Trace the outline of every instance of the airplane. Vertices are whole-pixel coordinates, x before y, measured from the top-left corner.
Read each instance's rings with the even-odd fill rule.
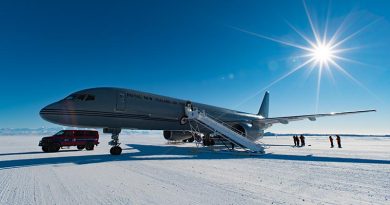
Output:
[[[218,120],[221,124],[241,134],[237,138],[229,137],[229,133],[224,138],[231,142],[241,145],[239,139],[254,142],[263,137],[264,131],[268,128],[277,123],[287,124],[292,121],[302,120],[306,119],[313,121],[320,117],[345,115],[358,113],[373,112],[377,110],[363,110],[348,112],[277,117],[269,117],[269,92],[266,92],[263,99],[259,110],[257,114],[252,114],[190,101],[149,93],[128,89],[108,87],[95,88],[87,89],[75,92],[66,97],[43,108],[40,112],[41,118],[52,123],[66,126],[96,128],[103,128],[103,133],[110,133],[112,139],[109,144],[111,145],[110,154],[119,156],[122,152],[119,141],[119,135],[122,129],[157,130],[163,130],[164,137],[168,140],[188,140],[192,142],[194,139],[194,131],[192,127],[187,108],[195,108]],[[212,137],[216,130],[208,129],[207,123],[200,123],[201,125],[197,133],[197,140],[199,140],[199,136],[204,135],[200,138],[205,146],[210,146],[214,144]]]

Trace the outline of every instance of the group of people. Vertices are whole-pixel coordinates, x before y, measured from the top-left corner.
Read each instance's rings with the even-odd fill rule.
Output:
[[[341,139],[339,135],[336,135],[336,140],[338,147],[338,148],[342,148],[341,145]],[[331,145],[331,148],[334,148],[334,145],[332,136],[329,136],[329,140]]]
[[[302,135],[301,134],[298,138],[298,135],[294,135],[293,138],[294,142],[294,146],[300,147],[301,146],[305,146],[305,137]]]
[[[298,147],[305,146],[305,137],[303,135],[297,136],[299,135],[295,135],[293,136],[294,146]],[[338,148],[342,148],[341,145],[341,139],[339,135],[336,135],[336,140]],[[329,136],[329,140],[331,145],[331,148],[334,148],[333,136]]]

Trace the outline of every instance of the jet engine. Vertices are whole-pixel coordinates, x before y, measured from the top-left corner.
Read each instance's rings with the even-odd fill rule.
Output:
[[[263,133],[264,131],[257,126],[253,126],[252,124],[248,123],[241,123],[237,124],[233,124],[232,127],[237,131],[242,133],[246,135],[250,140],[255,141],[260,138],[262,138]]]
[[[163,135],[166,140],[173,141],[181,141],[186,140],[192,138],[192,136],[191,132],[187,131],[168,131],[164,130],[163,133]]]

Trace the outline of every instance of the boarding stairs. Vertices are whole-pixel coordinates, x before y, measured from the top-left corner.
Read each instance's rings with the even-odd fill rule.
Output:
[[[246,150],[253,152],[264,153],[264,147],[259,144],[257,144],[247,138],[245,134],[237,130],[226,123],[222,122],[211,116],[206,114],[205,111],[201,111],[196,108],[191,107],[186,105],[185,110],[187,116],[190,121],[192,120],[198,123],[203,125],[207,128],[215,132],[219,133],[222,137],[228,141],[237,145]]]

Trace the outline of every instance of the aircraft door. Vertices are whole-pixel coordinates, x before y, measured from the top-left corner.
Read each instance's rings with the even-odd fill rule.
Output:
[[[116,107],[116,111],[125,111],[126,107],[126,94],[124,93],[118,93],[117,98]]]

